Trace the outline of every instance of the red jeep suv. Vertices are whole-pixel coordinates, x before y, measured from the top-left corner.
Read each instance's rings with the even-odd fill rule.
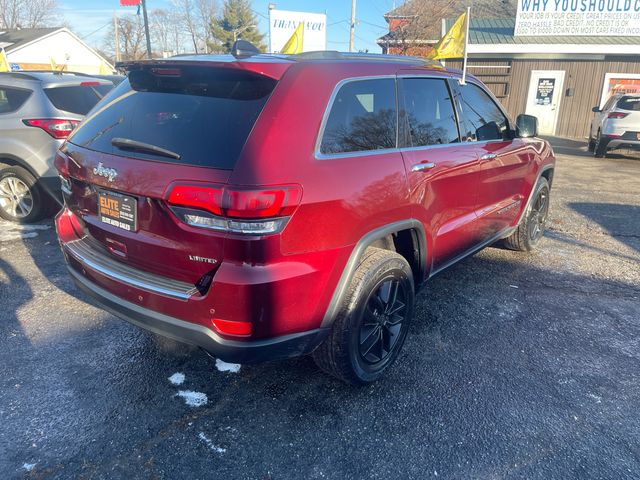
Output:
[[[473,76],[462,82],[460,73],[417,58],[319,52],[295,55],[198,56],[125,63],[129,76],[94,108],[61,149],[57,159],[66,205],[55,221],[68,268],[77,286],[110,312],[153,332],[199,346],[217,357],[230,362],[249,362],[312,354],[320,368],[351,384],[375,381],[396,359],[409,329],[416,292],[428,278],[470,254],[499,241],[516,250],[530,251],[543,236],[555,159],[549,144],[536,137],[537,119],[522,114],[514,124],[490,92]]]

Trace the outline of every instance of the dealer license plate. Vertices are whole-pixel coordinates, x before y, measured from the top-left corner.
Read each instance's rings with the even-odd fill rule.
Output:
[[[99,219],[103,222],[116,227],[129,231],[137,231],[137,198],[124,195],[118,193],[100,190],[98,193]]]

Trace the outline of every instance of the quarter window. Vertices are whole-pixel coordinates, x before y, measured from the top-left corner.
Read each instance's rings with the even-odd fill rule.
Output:
[[[324,131],[319,152],[325,154],[334,154],[396,148],[397,122],[395,79],[374,79],[348,82],[342,86],[335,97]]]
[[[461,89],[462,95],[458,102],[459,112],[461,116],[461,127],[463,139],[467,141],[509,140],[509,131],[507,119],[499,108],[489,95],[476,85],[472,84],[466,84],[459,87]]]
[[[18,110],[26,101],[32,92],[29,90],[18,89],[0,86],[0,114],[13,112]]]
[[[401,80],[404,113],[403,146],[412,147],[454,143],[459,140],[458,128],[449,90],[444,80],[423,78],[410,78]]]

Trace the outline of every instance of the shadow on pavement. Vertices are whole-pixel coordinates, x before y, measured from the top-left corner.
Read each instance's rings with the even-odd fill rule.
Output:
[[[601,226],[610,236],[636,250],[640,252],[640,206],[633,205],[602,203],[577,202],[567,204],[569,207],[590,220]]]

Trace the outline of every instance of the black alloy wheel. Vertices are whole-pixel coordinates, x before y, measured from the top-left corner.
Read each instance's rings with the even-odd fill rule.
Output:
[[[549,210],[549,192],[547,188],[541,188],[538,192],[532,206],[528,225],[529,231],[529,237],[532,242],[536,242],[542,237],[544,233]]]
[[[376,367],[387,360],[401,336],[403,323],[407,310],[407,298],[406,285],[397,278],[387,278],[382,280],[372,292],[367,302],[362,318],[359,334],[359,352],[362,362],[366,365]]]

